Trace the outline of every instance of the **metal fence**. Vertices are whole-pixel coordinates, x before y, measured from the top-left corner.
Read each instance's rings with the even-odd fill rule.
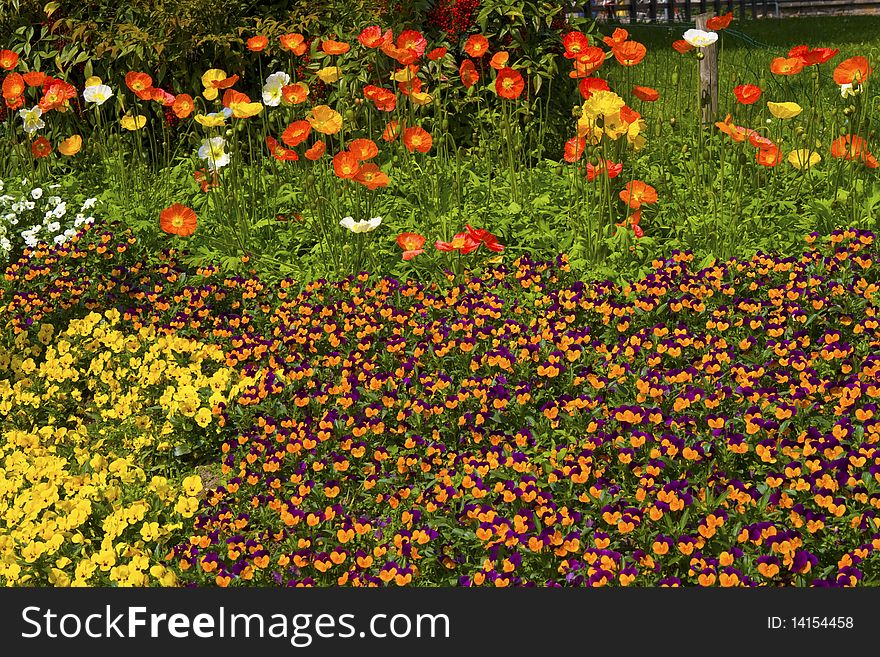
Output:
[[[733,12],[740,18],[779,17],[801,15],[844,14],[880,14],[880,0],[587,0],[581,3],[576,0],[572,2],[572,11],[601,19],[635,22],[651,21],[692,21],[692,16],[708,12],[719,14]]]

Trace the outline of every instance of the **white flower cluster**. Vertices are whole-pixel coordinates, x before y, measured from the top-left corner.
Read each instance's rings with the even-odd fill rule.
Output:
[[[75,235],[81,226],[95,222],[91,212],[97,202],[96,198],[87,198],[75,214],[66,201],[52,191],[61,187],[57,184],[49,185],[46,192],[40,187],[31,188],[26,179],[22,180],[21,191],[16,194],[2,194],[6,186],[0,179],[0,259],[7,259],[13,249],[22,246],[32,248],[43,242],[50,244],[62,244]]]

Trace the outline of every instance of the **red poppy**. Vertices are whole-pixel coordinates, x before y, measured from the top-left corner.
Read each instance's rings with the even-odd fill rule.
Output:
[[[404,130],[403,137],[404,144],[411,153],[416,150],[422,153],[427,153],[430,149],[432,145],[432,135],[419,126],[413,126]]]
[[[24,104],[24,96],[18,96],[11,98],[6,98],[5,103],[6,107],[12,110],[20,109]]]
[[[781,162],[782,156],[779,148],[774,145],[766,148],[760,148],[756,153],[756,160],[758,164],[767,167],[775,167]]]
[[[153,101],[161,103],[164,106],[171,106],[175,100],[175,96],[160,88],[154,87],[144,93]]]
[[[24,92],[25,88],[25,82],[21,74],[14,72],[6,75],[2,84],[2,94],[5,99],[11,99],[20,97]]]
[[[407,50],[412,50],[418,59],[424,54],[427,44],[427,40],[420,31],[409,29],[402,32],[398,37],[396,45],[398,49]]]
[[[176,203],[161,211],[160,216],[160,229],[167,233],[185,237],[191,235],[195,232],[197,225],[197,216],[193,209],[178,203]]]
[[[619,194],[620,199],[632,209],[638,209],[644,204],[652,204],[657,202],[658,198],[656,189],[640,180],[634,180],[629,182]]]
[[[43,85],[45,81],[46,77],[45,73],[36,71],[32,71],[24,74],[22,76],[26,84],[30,87],[39,87]]]
[[[377,48],[386,43],[390,42],[392,34],[391,29],[384,33],[380,26],[371,26],[366,28],[359,34],[358,39],[359,42],[366,47],[371,48]]]
[[[397,243],[403,251],[402,260],[410,260],[424,252],[425,237],[417,233],[406,232],[398,235],[396,239]]]
[[[309,87],[304,83],[299,82],[283,86],[281,90],[282,94],[282,98],[285,104],[292,105],[300,104],[306,101],[309,94]]]
[[[202,192],[207,192],[209,189],[219,187],[219,176],[217,170],[211,170],[210,173],[210,183],[208,178],[209,172],[207,169],[200,169],[193,172],[194,178],[199,185]]]
[[[790,58],[777,57],[772,60],[770,67],[771,72],[778,75],[793,75],[801,72],[804,65],[802,60],[796,57]]]
[[[614,163],[608,159],[603,162],[600,161],[595,167],[592,163],[587,163],[586,168],[587,178],[589,182],[593,182],[598,175],[604,174],[610,179],[616,178],[622,171],[623,165],[622,163]]]
[[[564,148],[564,160],[567,162],[575,162],[580,159],[584,151],[586,144],[585,138],[576,136],[566,141]]]
[[[312,161],[317,161],[326,153],[326,143],[322,140],[317,141],[309,148],[304,153],[306,158]]]
[[[350,46],[348,43],[327,39],[326,39],[321,42],[321,49],[324,53],[332,56],[335,55],[340,55],[346,53],[350,50]]]
[[[394,121],[389,122],[383,130],[382,139],[387,142],[391,142],[395,141],[400,134],[400,127],[398,121],[394,120]]]
[[[465,59],[461,64],[459,70],[460,79],[465,88],[469,88],[476,84],[479,80],[479,74],[477,71],[473,61],[469,59]]]
[[[733,12],[728,12],[727,14],[720,16],[715,16],[707,20],[706,27],[708,30],[717,31],[725,29],[728,27],[733,19]]]
[[[469,56],[474,58],[478,58],[485,54],[489,46],[488,40],[482,34],[474,34],[469,37],[465,44],[464,49]]]
[[[588,37],[579,31],[573,31],[566,34],[563,38],[563,45],[565,49],[564,57],[571,59],[576,59],[586,48],[590,46],[590,42]]]
[[[305,120],[299,120],[291,123],[283,132],[281,138],[284,143],[289,147],[294,148],[306,140],[311,132],[311,126],[309,122]]]
[[[458,251],[462,254],[468,254],[478,249],[481,242],[473,238],[469,232],[457,233],[450,242],[445,242],[438,240],[435,243],[435,247],[442,252]]]
[[[307,47],[303,35],[298,33],[290,33],[279,36],[279,41],[283,49],[287,50],[297,56],[303,55],[306,51]]]
[[[603,37],[603,42],[607,45],[612,48],[627,41],[629,37],[629,34],[627,30],[622,28],[616,28],[611,36]]]
[[[797,58],[801,60],[805,66],[818,65],[827,62],[839,53],[839,49],[834,49],[822,47],[810,49],[807,45],[799,45],[791,49],[787,56],[791,58]]]
[[[267,37],[263,35],[256,35],[256,36],[249,38],[246,43],[246,47],[253,52],[259,52],[264,50],[268,45],[269,41]]]
[[[496,252],[501,252],[504,250],[504,246],[499,243],[497,237],[485,229],[474,229],[468,224],[466,224],[466,229],[471,238],[477,242],[484,245],[490,250]]]
[[[352,154],[360,161],[366,161],[371,159],[378,155],[378,148],[373,140],[365,138],[359,138],[350,142],[348,146]]]
[[[7,70],[12,70],[17,64],[19,60],[19,55],[13,51],[6,49],[0,51],[0,68]]]
[[[835,69],[833,75],[834,80],[838,85],[851,84],[855,82],[864,83],[871,74],[873,70],[866,58],[861,56],[857,56],[848,59],[840,63]]]
[[[643,61],[647,51],[646,47],[641,43],[634,41],[626,41],[615,46],[612,51],[616,60],[622,65],[627,67],[636,65]]]
[[[759,100],[762,94],[762,90],[758,86],[750,84],[745,84],[737,86],[732,90],[738,102],[745,105],[749,105],[753,104]]]
[[[72,85],[66,82],[47,77],[44,83],[44,87],[43,95],[39,101],[39,105],[44,112],[54,109],[61,111],[67,106],[69,100],[77,96],[76,88]]]
[[[444,47],[437,47],[428,52],[427,56],[429,60],[433,61],[437,61],[444,58],[447,53],[447,49]]]
[[[831,152],[834,157],[841,158],[848,160],[863,158],[867,152],[866,145],[866,141],[862,136],[848,134],[837,138],[831,143]]]
[[[277,160],[282,161],[298,161],[298,154],[293,150],[285,148],[279,144],[275,138],[271,136],[266,136],[266,143],[271,155]]]
[[[510,67],[506,67],[499,71],[496,77],[495,84],[496,91],[499,96],[506,99],[515,99],[520,96],[524,88],[524,80],[521,74],[516,70]]]
[[[32,153],[35,158],[41,158],[46,157],[52,153],[52,145],[46,137],[40,136],[32,142],[31,147]]]
[[[172,110],[177,117],[182,119],[188,117],[194,110],[194,101],[190,95],[183,93],[176,96],[172,105]]]
[[[153,83],[152,77],[145,73],[131,71],[125,75],[125,82],[128,88],[137,94],[139,94],[151,88]]]
[[[364,88],[364,94],[367,99],[372,101],[378,110],[388,112],[394,111],[396,106],[397,98],[396,94],[391,90],[367,84]]]
[[[399,81],[397,86],[401,93],[408,96],[412,93],[420,93],[422,86],[422,80],[419,78],[414,76],[405,80]]]
[[[389,185],[389,179],[387,175],[381,171],[377,164],[370,162],[371,163],[362,164],[354,178],[354,181],[359,183],[372,190]]]
[[[593,92],[601,90],[610,91],[610,88],[606,80],[600,78],[590,77],[582,78],[579,84],[579,91],[584,99],[589,99],[592,95]]]
[[[690,51],[695,49],[695,47],[683,39],[673,41],[672,47],[679,53],[684,54]]]
[[[768,138],[753,130],[749,130],[748,133],[750,144],[754,147],[760,149],[764,149],[772,147],[776,145]]]
[[[596,46],[589,46],[583,50],[581,54],[574,60],[574,70],[568,74],[573,78],[581,78],[589,76],[603,65],[606,59],[605,51]]]
[[[642,100],[648,102],[654,102],[658,100],[660,96],[659,92],[655,89],[650,87],[636,85],[633,88],[633,95]]]
[[[402,65],[409,65],[414,63],[417,61],[418,57],[415,51],[407,48],[399,48],[393,43],[390,41],[381,45],[382,52]]]
[[[342,179],[353,179],[357,174],[360,167],[358,160],[353,154],[347,151],[343,151],[336,154],[333,158],[333,166],[335,174]]]

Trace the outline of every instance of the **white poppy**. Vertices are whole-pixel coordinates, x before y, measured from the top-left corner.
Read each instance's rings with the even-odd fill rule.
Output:
[[[697,48],[701,48],[709,46],[715,43],[718,39],[718,34],[715,32],[696,29],[689,29],[684,33],[683,38],[689,45]]]

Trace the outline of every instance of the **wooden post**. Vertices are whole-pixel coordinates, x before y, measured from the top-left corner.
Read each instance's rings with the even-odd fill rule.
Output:
[[[700,121],[703,126],[713,123],[716,119],[718,104],[718,72],[717,49],[715,44],[701,49],[703,57],[699,62],[700,86]],[[708,13],[703,13],[695,17],[697,30],[707,30],[707,21],[714,14]]]

